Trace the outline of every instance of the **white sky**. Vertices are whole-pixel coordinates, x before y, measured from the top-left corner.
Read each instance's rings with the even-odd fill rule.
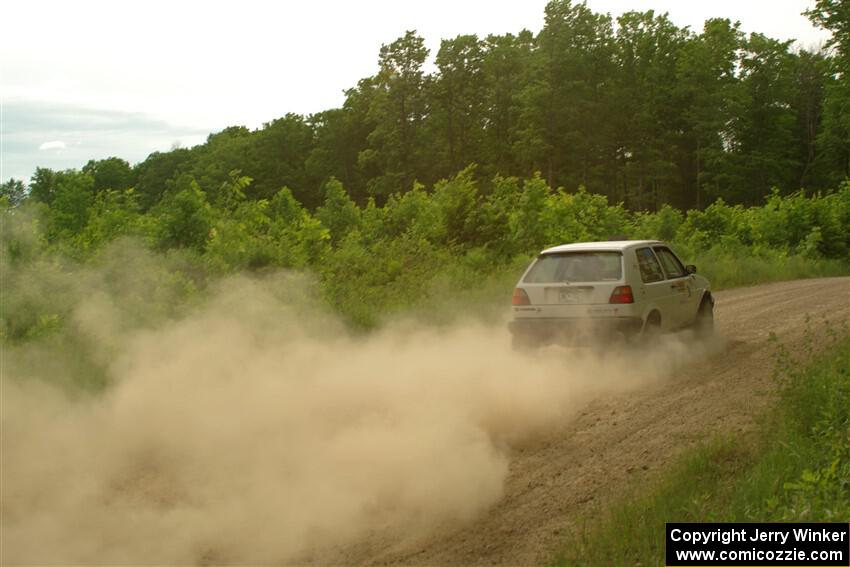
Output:
[[[89,159],[117,155],[133,163],[142,160],[152,151],[169,149],[175,142],[187,146],[202,142],[208,133],[230,125],[257,127],[288,112],[307,114],[342,105],[343,91],[376,71],[379,47],[415,28],[435,55],[440,39],[467,33],[482,35],[541,29],[546,0],[436,0],[413,2],[402,0],[227,1],[150,1],[142,2],[7,0],[0,11],[5,25],[0,37],[0,92],[3,104],[0,180],[29,177],[36,165],[56,168],[79,167]],[[707,17],[724,17],[741,21],[744,32],[756,31],[781,39],[797,39],[802,47],[815,47],[828,37],[800,15],[814,0],[587,0],[593,11],[618,14],[631,9],[667,11],[676,24],[699,30]]]

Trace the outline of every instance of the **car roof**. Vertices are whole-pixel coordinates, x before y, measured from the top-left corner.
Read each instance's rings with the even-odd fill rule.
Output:
[[[589,242],[575,243],[560,245],[543,250],[540,254],[577,251],[592,251],[596,250],[603,251],[622,251],[633,247],[663,244],[663,242],[656,240],[622,240],[618,241],[611,241]]]

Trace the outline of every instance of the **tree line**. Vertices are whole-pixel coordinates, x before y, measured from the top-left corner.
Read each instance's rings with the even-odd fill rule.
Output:
[[[585,188],[631,210],[657,210],[665,203],[681,209],[703,208],[719,197],[732,204],[758,205],[775,188],[782,194],[833,189],[850,174],[850,29],[847,3],[842,0],[819,0],[808,14],[814,23],[833,32],[832,40],[821,51],[793,50],[790,41],[779,41],[758,33],[745,34],[729,19],[708,19],[700,32],[676,26],[665,13],[627,12],[615,19],[569,0],[554,0],[546,6],[542,31],[488,36],[463,35],[441,41],[432,74],[424,72],[429,54],[422,37],[412,31],[379,49],[379,71],[347,91],[343,106],[307,116],[288,114],[253,131],[237,125],[211,135],[203,145],[154,153],[134,167],[119,158],[91,161],[82,170],[93,177],[93,193],[133,187],[143,210],[149,210],[177,188],[182,178],[190,175],[213,203],[235,169],[254,181],[245,191],[250,200],[270,199],[287,186],[296,200],[312,211],[324,201],[323,188],[332,177],[340,181],[358,206],[372,198],[381,206],[394,194],[409,191],[419,184],[429,187],[475,163],[474,175],[484,191],[492,190],[495,177],[529,177],[538,171],[550,187]],[[29,184],[29,198],[50,204],[64,173],[38,167]],[[28,193],[21,182],[9,181],[2,189],[13,200]]]

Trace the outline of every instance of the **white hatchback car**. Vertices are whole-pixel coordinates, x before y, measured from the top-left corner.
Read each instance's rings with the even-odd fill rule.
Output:
[[[580,243],[559,246],[543,250],[524,273],[513,293],[513,318],[509,325],[515,347],[527,348],[553,342],[582,343],[589,339],[608,338],[633,339],[692,326],[702,336],[713,332],[713,313],[714,301],[707,278],[696,274],[696,266],[685,266],[665,243],[653,240]]]

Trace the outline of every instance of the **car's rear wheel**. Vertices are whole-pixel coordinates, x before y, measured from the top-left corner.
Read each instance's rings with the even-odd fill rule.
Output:
[[[660,314],[656,311],[649,314],[641,332],[641,342],[648,344],[656,343],[661,334],[661,319]]]
[[[712,336],[714,332],[714,321],[713,304],[711,300],[706,297],[702,301],[698,310],[694,326],[695,333],[700,338],[708,338]]]

